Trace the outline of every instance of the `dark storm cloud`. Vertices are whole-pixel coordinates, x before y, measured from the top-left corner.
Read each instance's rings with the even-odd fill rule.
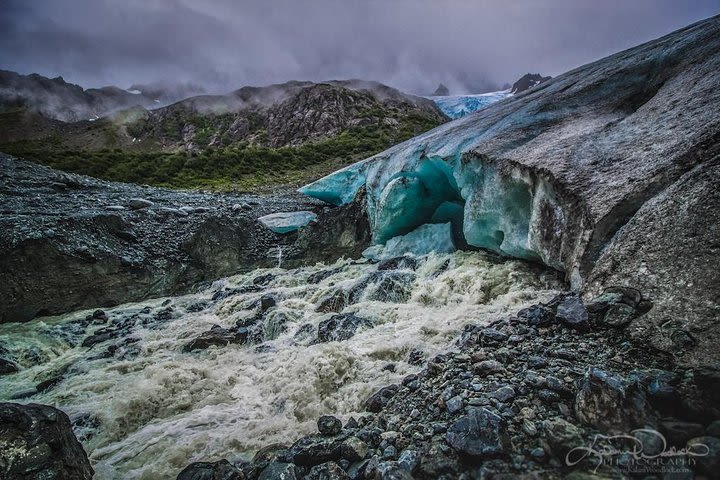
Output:
[[[426,0],[341,1],[337,0],[269,0],[247,1],[215,0],[2,0],[0,16],[0,68],[62,77],[85,86],[120,85],[158,81],[201,84],[218,92],[249,84],[257,85],[296,79],[312,80],[358,78],[378,80],[409,91],[427,92],[443,81],[454,91],[479,89],[512,81],[527,71],[554,75],[609,54],[648,40],[720,12],[720,0],[547,0],[430,1]]]

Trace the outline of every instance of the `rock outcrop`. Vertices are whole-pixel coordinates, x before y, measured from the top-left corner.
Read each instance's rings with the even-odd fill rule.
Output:
[[[432,96],[446,96],[450,94],[448,87],[441,83],[440,83],[436,89],[433,93]]]
[[[552,77],[548,76],[544,77],[539,74],[531,74],[529,73],[524,75],[513,84],[511,88],[511,93],[516,94],[521,93],[527,90],[551,79]]]
[[[69,417],[63,412],[50,406],[35,404],[22,405],[13,403],[0,403],[0,469],[0,477],[9,479],[26,480],[54,479],[61,480],[90,480],[93,476],[94,472],[80,443],[73,433]]]
[[[304,193],[335,204],[351,202],[358,187],[366,186],[368,214],[374,243],[384,243],[428,223],[450,223],[461,230],[467,244],[510,256],[541,262],[565,272],[574,289],[591,293],[616,285],[636,288],[646,293],[656,310],[637,324],[639,336],[647,333],[653,345],[676,353],[689,362],[720,357],[715,345],[718,328],[717,228],[714,220],[720,207],[711,179],[717,177],[717,159],[720,154],[720,92],[717,88],[720,59],[720,17],[713,17],[661,38],[576,69],[541,84],[531,90],[444,125],[300,189]]]
[[[343,256],[357,257],[369,244],[369,229],[364,209],[355,205],[332,208],[290,192],[266,196],[208,194],[160,189],[100,181],[92,178],[63,173],[0,154],[0,201],[3,206],[0,216],[0,269],[4,277],[0,292],[3,301],[0,307],[0,322],[25,321],[40,315],[58,314],[84,308],[108,306],[165,295],[188,292],[193,286],[254,268],[311,264],[321,261],[333,261]],[[270,213],[310,209],[318,220],[296,232],[276,234],[256,220]]]

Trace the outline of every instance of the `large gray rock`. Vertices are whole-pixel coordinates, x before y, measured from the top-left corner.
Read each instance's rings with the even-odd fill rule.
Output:
[[[63,412],[47,405],[33,404],[23,405],[12,403],[0,403],[0,477],[19,480],[39,480],[43,479],[72,480],[92,479],[94,472],[81,445],[73,433],[69,417]]]
[[[719,360],[720,351],[709,347],[717,342],[718,328],[718,215],[720,200],[716,187],[718,175],[715,165],[720,145],[720,17],[713,17],[661,38],[573,70],[480,111],[444,125],[302,188],[301,192],[335,203],[352,202],[354,189],[366,186],[366,204],[374,243],[384,243],[423,224],[449,220],[462,226],[464,242],[508,256],[538,261],[564,271],[574,290],[597,294],[616,284],[637,288],[656,306],[639,324],[654,345],[667,347],[676,342],[679,361]],[[447,204],[462,205],[462,215],[448,217]]]
[[[468,456],[481,458],[498,456],[507,452],[509,448],[509,437],[506,430],[505,422],[499,416],[487,409],[481,409],[473,408],[468,414],[461,417],[449,427],[447,434],[447,441],[458,452]]]

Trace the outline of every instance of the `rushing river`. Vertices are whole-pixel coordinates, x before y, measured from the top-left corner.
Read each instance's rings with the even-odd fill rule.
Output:
[[[315,343],[318,324],[335,314],[315,311],[321,299],[340,288],[349,289],[377,271],[377,264],[344,260],[334,264],[292,270],[266,269],[221,280],[199,293],[107,308],[108,324],[81,325],[90,311],[39,319],[28,323],[0,325],[0,344],[23,367],[20,372],[0,378],[0,399],[55,405],[68,413],[100,479],[132,478],[172,478],[191,461],[246,458],[263,445],[293,440],[316,429],[315,419],[322,414],[335,414],[344,419],[361,411],[364,400],[375,390],[421,368],[407,363],[410,351],[422,351],[426,357],[449,348],[464,324],[488,322],[550,297],[563,287],[555,274],[520,261],[501,261],[478,252],[460,252],[448,255],[432,255],[420,259],[414,272],[405,268],[409,298],[399,301],[379,301],[378,289],[386,286],[369,284],[357,302],[344,308],[372,322],[374,327],[361,329],[349,340]],[[278,303],[264,315],[266,339],[261,345],[232,344],[188,353],[182,347],[214,324],[229,328],[255,314],[259,297],[271,293]],[[80,345],[93,331],[124,321],[134,324],[125,333],[88,348]],[[62,380],[41,392],[34,391],[38,383],[57,377]],[[330,273],[316,284],[320,272]],[[247,288],[255,282],[265,286]]]

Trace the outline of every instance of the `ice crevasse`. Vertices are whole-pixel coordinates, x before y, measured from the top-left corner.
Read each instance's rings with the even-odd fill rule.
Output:
[[[487,136],[493,135],[492,129],[481,131],[472,128],[472,117],[466,117],[437,128],[374,156],[333,173],[299,189],[301,193],[338,205],[351,202],[362,187],[366,188],[366,207],[375,245],[393,248],[393,253],[425,253],[435,248],[447,252],[448,241],[457,248],[477,247],[487,249],[502,255],[542,262],[560,270],[564,269],[561,251],[565,212],[549,180],[536,172],[517,164],[497,162],[472,150]],[[449,224],[450,228],[437,229],[431,234],[418,234],[415,230],[428,224]],[[368,252],[376,258],[390,255],[378,246]],[[391,240],[410,235],[410,241]]]

